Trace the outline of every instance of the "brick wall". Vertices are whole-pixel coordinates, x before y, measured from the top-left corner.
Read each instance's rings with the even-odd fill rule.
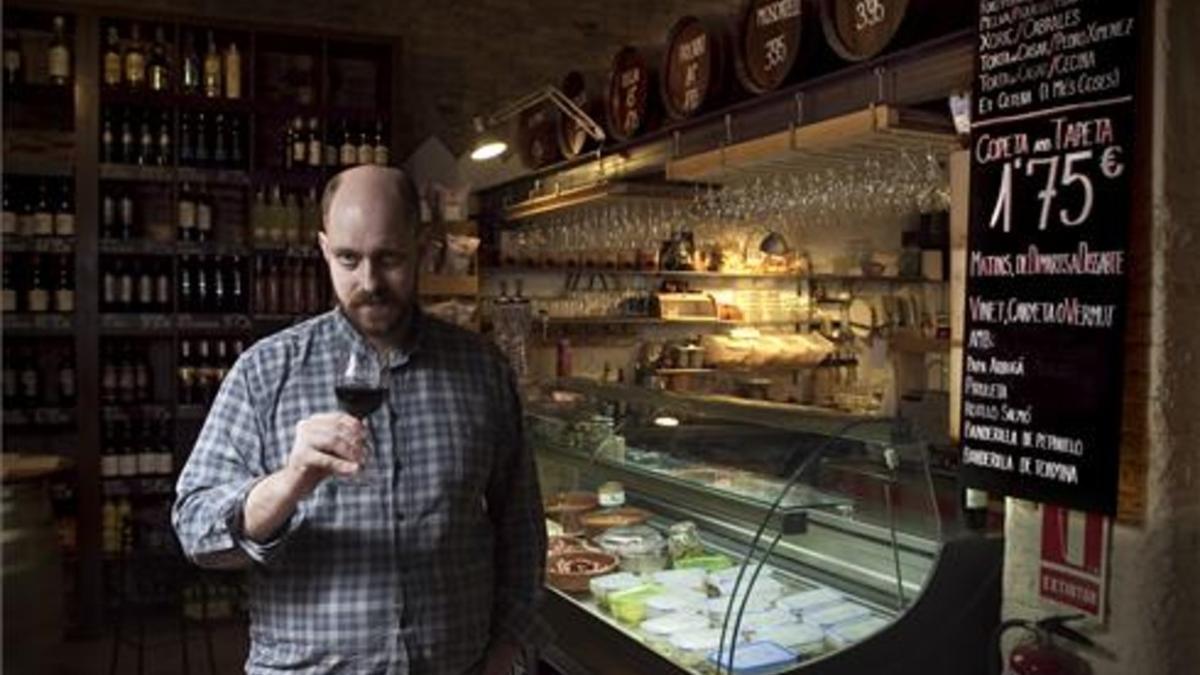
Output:
[[[686,13],[735,12],[739,0],[589,0],[566,2],[559,0],[443,0],[436,2],[413,0],[304,0],[115,0],[63,0],[66,6],[114,6],[133,11],[243,19],[268,24],[302,25],[401,37],[404,69],[397,116],[404,130],[398,156],[403,158],[424,138],[436,134],[457,154],[471,141],[471,118],[544,84],[557,82],[572,67],[602,71],[620,44],[662,43],[672,22]]]

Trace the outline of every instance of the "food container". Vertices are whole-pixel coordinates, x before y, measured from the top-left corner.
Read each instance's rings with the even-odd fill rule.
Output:
[[[617,556],[620,560],[621,569],[626,572],[645,573],[655,572],[663,569],[666,565],[666,543],[661,534],[653,528],[645,525],[635,525],[610,528],[596,539],[596,543],[604,550]]]
[[[849,602],[843,602],[824,607],[813,611],[801,613],[801,617],[804,622],[815,625],[827,630],[840,624],[857,621],[870,615],[870,611],[866,607]]]
[[[754,568],[747,568],[742,576],[738,589],[739,594],[744,593],[748,589],[755,595],[770,597],[772,600],[781,597],[785,591],[784,586],[779,582],[770,576],[769,570],[765,568],[761,571],[751,587],[751,580],[754,575]],[[738,581],[739,568],[729,568],[708,574],[707,585],[714,593],[723,596],[729,595]]]
[[[739,593],[730,610],[730,597],[724,597],[712,598],[707,601],[706,606],[709,618],[716,624],[720,624],[724,622],[728,613],[731,626],[742,606],[742,600],[745,596]],[[773,598],[751,594],[745,606],[745,614],[765,612],[773,607]]]
[[[663,592],[646,600],[647,618],[653,618],[676,613],[687,613],[705,615],[707,598],[704,594],[686,589],[665,587]]]
[[[668,550],[670,557],[674,561],[689,557],[701,555],[705,552],[696,525],[693,521],[681,521],[671,525],[668,530]]]
[[[607,607],[607,599],[610,594],[642,585],[644,581],[636,575],[624,572],[595,577],[589,580],[589,589],[601,607]]]
[[[707,572],[714,572],[730,568],[734,562],[727,556],[723,554],[714,554],[710,555],[692,556],[675,560],[673,565],[677,569],[701,569]]]
[[[612,573],[618,565],[618,558],[611,554],[599,551],[577,550],[550,556],[547,562],[546,573],[547,581],[558,590],[571,593],[583,593],[589,591],[590,579]]]
[[[674,635],[670,640],[673,655],[682,666],[694,668],[706,663],[710,654],[716,650],[721,643],[722,633],[721,627],[715,628],[705,628],[683,632]],[[729,636],[725,635],[728,643]]]
[[[839,603],[845,600],[842,594],[829,588],[822,587],[781,597],[777,602],[778,605],[787,609],[798,615]]]
[[[765,627],[754,633],[754,639],[774,642],[804,657],[811,657],[821,654],[826,650],[825,633],[819,627],[798,622],[776,624]]]
[[[639,627],[651,645],[664,651],[669,648],[671,639],[676,635],[690,631],[695,631],[709,628],[709,622],[707,618],[700,614],[685,612],[678,612],[647,619]],[[662,596],[655,596],[652,600]]]
[[[646,600],[662,592],[662,587],[652,584],[642,584],[631,588],[608,594],[608,606],[613,616],[618,620],[632,626],[638,626],[646,617]]]
[[[597,534],[613,528],[637,525],[646,522],[650,516],[650,512],[634,507],[625,506],[616,508],[603,509],[586,513],[580,517],[580,523],[591,534]]]
[[[559,535],[549,536],[547,548],[547,556],[549,557],[560,554],[577,551],[598,550],[584,539],[575,536]]]
[[[709,662],[721,672],[737,675],[755,675],[772,671],[795,662],[797,658],[797,654],[776,643],[767,641],[758,641],[739,645],[731,653],[732,658],[712,652],[709,656]]]
[[[785,609],[776,607],[762,612],[746,612],[743,617],[738,630],[748,639],[758,639],[757,634],[764,629],[771,626],[797,622],[793,614]],[[736,615],[730,618],[732,628],[732,622],[736,620]]]
[[[565,534],[573,534],[582,533],[583,528],[579,520],[580,515],[598,508],[598,499],[595,493],[583,491],[570,491],[568,492],[561,492],[544,499],[543,505],[545,513],[559,522]]]
[[[689,589],[697,592],[703,596],[705,588],[706,573],[702,569],[694,568],[688,569],[680,569],[666,570],[653,573],[652,577],[654,581],[668,587]]]
[[[827,638],[830,645],[836,648],[841,648],[858,642],[881,630],[888,625],[887,621],[880,617],[872,615],[859,620],[840,624],[829,629],[827,633]]]

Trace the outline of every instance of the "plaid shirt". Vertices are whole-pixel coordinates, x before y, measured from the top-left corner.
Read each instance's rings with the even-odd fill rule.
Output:
[[[256,481],[286,465],[298,422],[312,414],[338,410],[334,389],[337,353],[370,348],[338,309],[259,341],[245,352],[228,374],[178,482],[172,520],[186,553],[199,564],[212,567],[250,566],[251,645],[247,673],[422,673],[455,675],[479,670],[487,644],[495,637],[536,644],[546,637],[534,614],[544,569],[545,531],[534,461],[522,442],[520,404],[508,366],[493,346],[474,334],[422,315],[411,351],[392,355],[388,401],[367,419],[374,445],[363,473],[378,479],[365,486],[330,477],[307,498],[271,541],[258,544],[241,535],[243,504]]]

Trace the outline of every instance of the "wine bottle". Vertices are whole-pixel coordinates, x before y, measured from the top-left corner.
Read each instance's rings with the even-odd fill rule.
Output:
[[[211,98],[219,97],[222,91],[221,64],[213,32],[209,30],[208,35],[208,45],[203,64],[203,87],[205,96]]]
[[[340,166],[350,166],[354,165],[357,159],[357,148],[354,143],[351,133],[348,121],[343,121],[342,130],[342,141],[339,152],[340,154]]]
[[[157,275],[155,281],[155,311],[168,312],[171,310],[171,264],[169,261],[159,262]]]
[[[5,93],[10,97],[18,87],[23,79],[23,60],[19,36],[14,30],[3,30],[3,58]]]
[[[241,95],[241,57],[238,51],[236,43],[232,39],[224,55],[224,63],[225,97],[229,99],[240,99]]]
[[[135,210],[133,198],[127,190],[120,195],[118,201],[119,239],[127,241],[133,239],[135,226]]]
[[[130,119],[130,112],[126,110],[123,116],[121,128],[121,151],[120,162],[129,163],[135,162],[134,135]]]
[[[194,163],[198,166],[207,166],[210,158],[209,145],[209,129],[205,118],[205,114],[202,112],[197,114],[197,119],[195,127]]]
[[[3,204],[3,214],[0,229],[0,233],[7,235],[18,233],[18,222],[17,215],[12,196],[12,184],[7,179],[3,181],[3,192],[2,196]]]
[[[27,301],[26,305],[29,312],[36,313],[42,313],[50,311],[50,292],[42,260],[39,255],[35,254],[30,257],[30,287],[27,294]]]
[[[291,167],[299,167],[306,164],[306,156],[308,145],[304,132],[303,120],[300,116],[296,116],[292,121],[291,126]]]
[[[67,406],[74,405],[77,396],[75,362],[72,349],[66,348],[60,354],[57,370],[58,397],[60,405]]]
[[[357,163],[363,165],[375,164],[374,151],[375,145],[365,129],[360,134],[359,143],[357,149]]]
[[[184,35],[184,48],[182,58],[181,88],[185,94],[196,94],[200,92],[202,81],[200,60],[195,48],[195,37],[193,32],[189,31]]]
[[[75,235],[75,217],[74,208],[69,181],[65,179],[60,182],[60,198],[53,217],[53,226],[55,235],[67,237]]]
[[[18,311],[18,293],[14,282],[13,261],[13,256],[6,251],[3,255],[2,283],[2,311],[6,313]]]
[[[110,25],[107,30],[106,44],[103,59],[103,82],[105,86],[112,88],[120,87],[122,80],[122,58],[118,28]]]
[[[73,259],[71,255],[59,255],[58,260],[58,271],[54,302],[55,311],[66,313],[75,312],[75,279],[72,267]]]
[[[169,77],[169,72],[166,53],[167,48],[163,26],[156,26],[155,37],[148,63],[149,90],[160,93],[169,91],[170,86]]]
[[[168,113],[164,112],[160,118],[158,134],[158,146],[156,155],[157,163],[161,166],[165,166],[171,164],[171,133],[169,117]]]
[[[52,85],[65,86],[70,80],[72,67],[70,46],[65,36],[65,19],[61,16],[54,16],[53,21],[53,34],[49,47],[47,55],[49,79]]]
[[[195,403],[194,390],[194,369],[193,365],[190,340],[184,339],[180,343],[179,363],[177,367],[177,383],[179,400],[185,404]]]
[[[104,116],[103,128],[101,138],[101,149],[102,161],[108,163],[117,161],[114,135],[112,126],[111,113],[106,110]]]
[[[180,148],[179,152],[181,164],[188,165],[192,164],[195,157],[195,153],[192,130],[191,117],[189,113],[183,112],[180,118]]]
[[[196,240],[195,232],[197,224],[197,212],[195,199],[192,194],[189,183],[184,182],[179,192],[177,208],[178,212],[178,240],[185,242]]]
[[[194,199],[196,212],[194,236],[195,241],[203,243],[212,240],[213,218],[211,200],[207,194],[197,194]]]
[[[37,200],[33,218],[34,228],[31,233],[35,236],[52,236],[54,233],[54,213],[51,207],[51,203],[47,194],[47,184],[45,180],[41,180],[39,184],[38,200]]]
[[[131,28],[131,37],[125,53],[124,62],[124,76],[126,84],[130,89],[139,90],[145,85],[146,75],[146,57],[143,43],[140,38],[140,24],[134,23]]]
[[[390,152],[387,144],[384,142],[382,121],[377,121],[376,126],[374,142],[374,163],[381,166],[387,166],[390,162]]]
[[[308,139],[306,157],[308,166],[317,167],[321,166],[323,158],[322,145],[322,141],[318,126],[318,119],[314,116],[309,118],[308,125]]]

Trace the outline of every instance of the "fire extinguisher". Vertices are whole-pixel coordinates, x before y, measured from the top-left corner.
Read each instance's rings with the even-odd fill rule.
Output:
[[[1065,625],[1069,621],[1079,619],[1083,615],[1054,615],[1034,622],[1018,619],[1003,621],[993,634],[993,651],[996,655],[993,667],[993,675],[1000,675],[1002,658],[1001,639],[1004,633],[1011,629],[1022,628],[1030,634],[1012,650],[1004,675],[1092,675],[1092,669],[1088,662],[1056,641],[1057,638],[1085,647],[1094,647],[1094,642],[1083,634]]]

